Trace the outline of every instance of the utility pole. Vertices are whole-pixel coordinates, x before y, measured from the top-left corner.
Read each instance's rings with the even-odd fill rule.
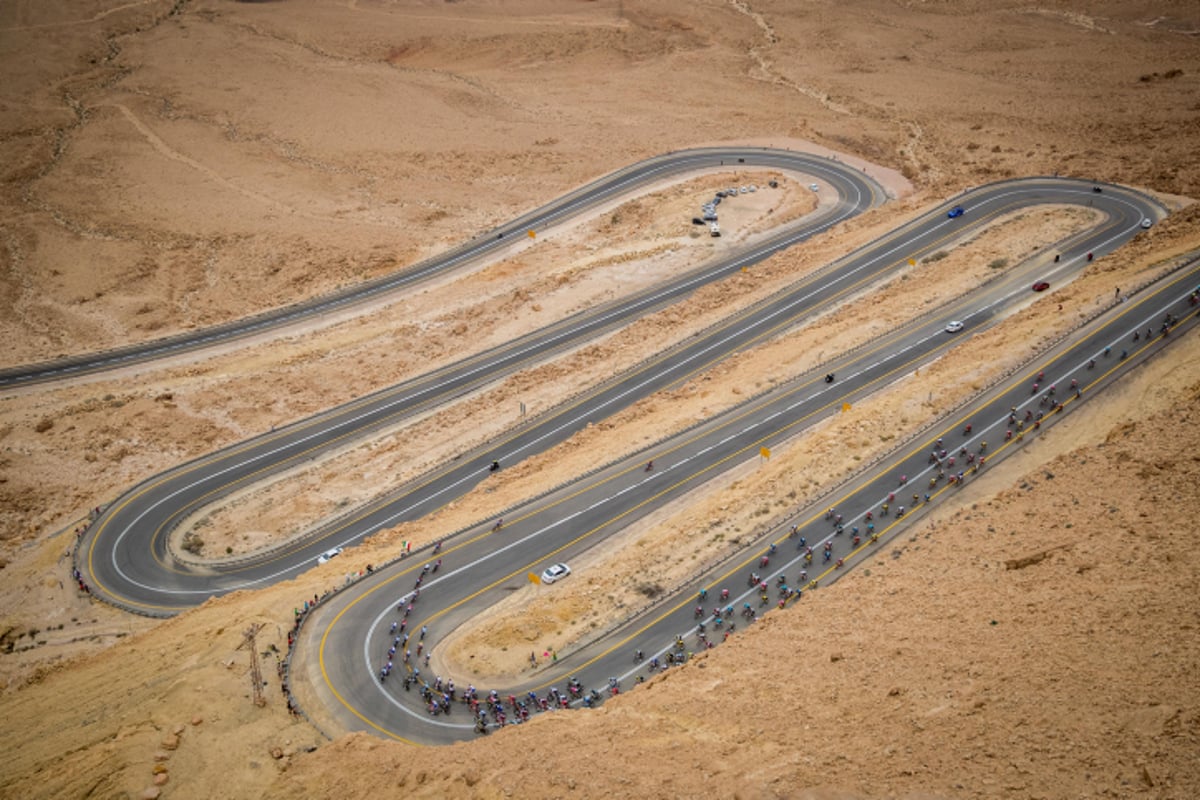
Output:
[[[247,649],[250,654],[250,672],[253,694],[253,701],[256,706],[263,707],[266,703],[262,690],[263,684],[256,645],[256,635],[264,627],[265,623],[257,623],[252,625],[243,633],[243,640],[236,649]]]

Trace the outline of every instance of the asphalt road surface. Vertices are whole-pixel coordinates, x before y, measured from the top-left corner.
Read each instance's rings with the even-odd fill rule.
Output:
[[[586,314],[459,364],[188,463],[136,486],[111,504],[83,538],[79,566],[97,597],[147,614],[171,614],[227,591],[257,587],[307,571],[326,548],[350,545],[397,522],[420,518],[486,479],[491,462],[510,464],[549,447],[644,396],[682,381],[728,354],[755,344],[885,275],[908,258],[918,258],[1015,207],[1045,203],[1095,203],[1109,214],[1091,233],[1077,237],[1057,267],[1064,271],[1080,266],[1087,252],[1103,252],[1137,232],[1142,218],[1157,216],[1159,208],[1143,197],[1114,186],[1099,194],[1077,181],[1035,179],[981,187],[955,201],[971,208],[965,216],[951,219],[939,208],[809,277],[771,299],[568,404],[486,448],[464,456],[394,495],[261,557],[241,559],[229,565],[188,564],[168,546],[168,534],[183,518],[230,493],[397,422],[562,347],[575,330],[581,338],[610,325],[608,308],[598,321]],[[967,323],[986,316],[997,293],[1015,291],[996,283],[983,288],[976,313],[961,313]],[[630,299],[626,306],[642,308],[660,303],[653,292]],[[740,269],[737,258],[707,272]]]
[[[416,684],[405,690],[404,645],[389,657],[394,637],[410,631],[411,664],[420,682],[454,674],[438,662],[438,642],[471,617],[527,584],[527,577],[558,561],[570,561],[614,531],[709,480],[717,472],[757,453],[901,374],[907,374],[960,340],[942,329],[949,315],[902,330],[838,365],[833,385],[814,375],[654,448],[654,471],[646,472],[639,462],[618,464],[523,508],[499,532],[477,529],[447,542],[437,554],[426,553],[368,577],[320,604],[305,623],[292,663],[292,686],[302,704],[324,730],[360,730],[420,743],[447,743],[476,735],[470,709],[456,701],[450,714],[430,714]],[[756,544],[697,576],[669,597],[549,663],[544,663],[513,686],[477,686],[481,700],[495,688],[506,707],[509,695],[527,701],[529,691],[544,700],[552,687],[565,694],[570,677],[607,699],[611,677],[626,691],[664,666],[668,652],[686,657],[706,647],[697,626],[703,622],[707,639],[719,645],[732,623],[742,630],[764,613],[801,604],[803,593],[831,581],[884,546],[903,525],[1025,444],[1085,402],[1103,402],[1102,389],[1200,324],[1199,308],[1188,295],[1200,290],[1200,262],[1195,262],[1110,310],[1069,340],[946,419],[938,421],[815,506],[799,510],[766,532]],[[426,565],[441,558],[441,570],[425,574],[415,601],[412,594]],[[385,681],[378,676],[388,659],[395,667]],[[417,652],[418,641],[433,657],[429,666]],[[468,681],[459,679],[455,691],[459,698]],[[391,624],[405,621],[407,630],[392,631]],[[507,721],[519,718],[509,706]],[[992,303],[1009,302],[1001,293]]]
[[[169,532],[180,520],[233,491],[379,430],[681,297],[700,285],[756,261],[883,199],[877,187],[837,163],[817,158],[801,167],[796,155],[759,151],[755,164],[817,173],[840,193],[839,203],[751,250],[702,268],[672,284],[567,320],[456,365],[196,460],[142,483],[110,505],[81,541],[76,560],[97,597],[140,613],[167,616],[225,592],[265,585],[313,568],[318,554],[333,546],[346,546],[399,521],[418,519],[486,479],[493,459],[507,466],[543,450],[649,394],[680,383],[718,360],[799,324],[915,259],[920,259],[1010,211],[1047,204],[1094,206],[1106,215],[1096,227],[1048,249],[1025,269],[989,282],[960,301],[827,366],[838,378],[830,385],[816,376],[777,390],[640,457],[655,460],[652,472],[630,462],[609,467],[506,517],[499,532],[486,523],[456,536],[445,546],[443,570],[426,578],[413,622],[429,626],[429,647],[470,617],[555,560],[568,560],[649,511],[685,494],[773,441],[794,436],[806,426],[937,356],[956,341],[986,326],[1009,305],[1027,300],[1031,278],[1061,279],[1140,232],[1142,219],[1160,219],[1164,210],[1149,198],[1126,189],[1051,177],[1008,181],[974,189],[803,279],[784,291],[476,452],[464,455],[394,494],[322,527],[319,532],[265,554],[222,565],[185,563],[166,545]],[[321,606],[305,627],[305,642],[319,636],[320,646],[302,648],[306,681],[341,726],[429,742],[449,741],[472,735],[469,720],[425,713],[398,681],[378,682],[398,604],[404,603],[421,565],[410,560],[379,571]],[[558,671],[538,675],[562,683],[562,669],[578,672],[585,685],[604,687],[603,676],[623,677],[635,647],[659,657],[683,633],[683,652],[697,647],[688,587],[651,614],[561,659]],[[1151,325],[1170,303],[1188,328],[1186,282],[1114,310],[1110,323],[1080,341],[1067,360],[1078,359],[1101,341],[1117,341],[1131,322]],[[847,529],[832,544],[830,565],[867,547],[871,540],[855,506],[897,479],[890,468],[835,503]],[[1106,360],[1085,375],[1089,392],[1164,344],[1156,343]],[[1007,394],[971,412],[978,437],[991,437],[994,454],[1008,446],[989,419],[1018,402]],[[804,581],[789,576],[791,590],[822,574],[824,543],[808,526],[832,523],[804,521],[806,546],[819,545]],[[888,516],[873,521],[883,535],[902,504],[910,515],[925,506],[922,489],[915,504],[896,500]],[[929,481],[921,464],[901,464],[910,482],[891,488],[903,499],[913,481]],[[737,610],[748,590],[761,609],[761,590],[735,581],[728,586]],[[1068,362],[1056,363],[1046,380],[1068,382]],[[965,331],[951,335],[942,330],[950,318],[964,321]],[[951,219],[946,211],[961,203],[967,213]],[[945,491],[945,478],[928,492]],[[1135,308],[1149,316],[1132,321]],[[733,569],[712,584],[733,578]]]
[[[342,291],[225,324],[187,332],[144,343],[40,363],[0,369],[0,388],[75,377],[196,351],[263,332],[299,324],[312,326],[321,316],[412,287],[421,282],[479,260],[523,240],[528,230],[540,231],[586,212],[598,205],[664,179],[719,167],[772,168],[802,173],[827,183],[840,200],[834,205],[781,232],[773,246],[768,245],[744,263],[750,263],[885,201],[885,193],[873,180],[839,162],[805,153],[763,148],[705,148],[669,153],[642,161],[594,181],[500,227],[481,234],[447,252],[381,278],[357,284]]]
[[[78,566],[96,596],[136,612],[166,616],[225,592],[265,585],[311,568],[320,553],[334,546],[348,546],[381,529],[424,516],[484,480],[494,459],[505,466],[547,449],[581,429],[658,390],[679,383],[723,357],[778,333],[890,273],[909,258],[919,258],[1012,209],[1047,203],[1095,204],[1108,215],[1094,230],[1074,237],[1056,268],[1063,272],[1081,266],[1088,252],[1103,253],[1138,232],[1141,219],[1158,217],[1162,210],[1144,196],[1114,186],[1097,195],[1089,184],[1059,179],[1033,179],[982,186],[883,237],[768,300],[540,418],[486,448],[466,454],[393,495],[319,528],[318,532],[262,555],[224,564],[189,564],[167,544],[170,531],[189,515],[228,494],[447,400],[557,349],[576,330],[581,338],[609,325],[610,309],[595,317],[584,315],[448,368],[206,456],[143,482],[112,503],[85,535],[77,552]],[[1021,294],[1000,282],[984,287],[973,311],[960,314],[969,325],[992,314],[990,302],[1001,292]],[[945,211],[957,202],[970,209],[966,215],[950,220]],[[653,292],[628,301],[630,306],[658,303]],[[711,272],[740,268],[737,255]]]
[[[79,567],[95,595],[140,614],[167,615],[198,604],[210,596],[289,578],[310,567],[318,554],[335,545],[343,546],[403,519],[415,519],[472,488],[496,457],[508,462],[559,442],[597,416],[595,410],[583,409],[588,419],[564,424],[561,414],[525,431],[524,441],[457,461],[453,467],[427,478],[416,490],[356,511],[351,520],[328,525],[323,531],[264,556],[221,566],[184,564],[168,546],[168,533],[196,509],[246,486],[403,421],[646,314],[884,201],[882,191],[870,180],[838,162],[785,151],[688,151],[661,164],[655,159],[628,175],[606,179],[601,190],[581,190],[539,217],[543,223],[579,208],[586,198],[604,198],[633,185],[662,177],[663,170],[701,169],[723,160],[805,171],[824,181],[838,198],[771,237],[661,285],[616,302],[577,314],[502,346],[481,353],[434,372],[195,460],[141,483],[111,504],[81,542]],[[604,398],[609,413],[641,396],[618,390],[623,399]],[[750,337],[742,333],[725,347],[744,344]]]

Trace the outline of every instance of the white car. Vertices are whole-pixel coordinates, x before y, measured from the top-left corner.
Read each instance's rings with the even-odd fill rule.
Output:
[[[756,192],[757,190],[757,186],[753,184],[752,184],[748,186],[748,191],[752,193]]]
[[[1152,225],[1152,221],[1148,218],[1143,218],[1140,224],[1143,229],[1149,229]]]
[[[812,191],[814,192],[818,192],[820,187],[817,183],[811,183],[808,188]]]
[[[948,333],[956,333],[962,331],[964,328],[964,323],[960,321],[951,321],[946,325],[945,330]]]
[[[322,553],[317,560],[318,565],[326,563],[343,552],[343,547],[336,547]]]
[[[541,582],[544,584],[551,584],[572,574],[569,566],[564,563],[558,563],[547,568],[541,575]]]

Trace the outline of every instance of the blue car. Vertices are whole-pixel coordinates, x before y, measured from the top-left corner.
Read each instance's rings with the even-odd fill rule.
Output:
[[[948,218],[956,218],[961,216],[966,212],[962,206],[956,206],[947,213]]]

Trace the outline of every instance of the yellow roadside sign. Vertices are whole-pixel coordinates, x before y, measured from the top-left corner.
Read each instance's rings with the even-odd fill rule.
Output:
[[[769,459],[771,454],[770,449],[764,446],[760,448],[760,455],[764,458]]]
[[[537,584],[541,583],[539,576],[532,572],[528,573],[528,579],[530,583]]]
[[[529,238],[536,238],[536,234],[534,230],[530,229],[528,233]]]
[[[911,266],[916,266],[916,263],[914,259],[910,257],[907,261],[907,263]]]
[[[850,403],[846,402],[842,404],[842,412],[846,412],[850,411],[852,407]]]

